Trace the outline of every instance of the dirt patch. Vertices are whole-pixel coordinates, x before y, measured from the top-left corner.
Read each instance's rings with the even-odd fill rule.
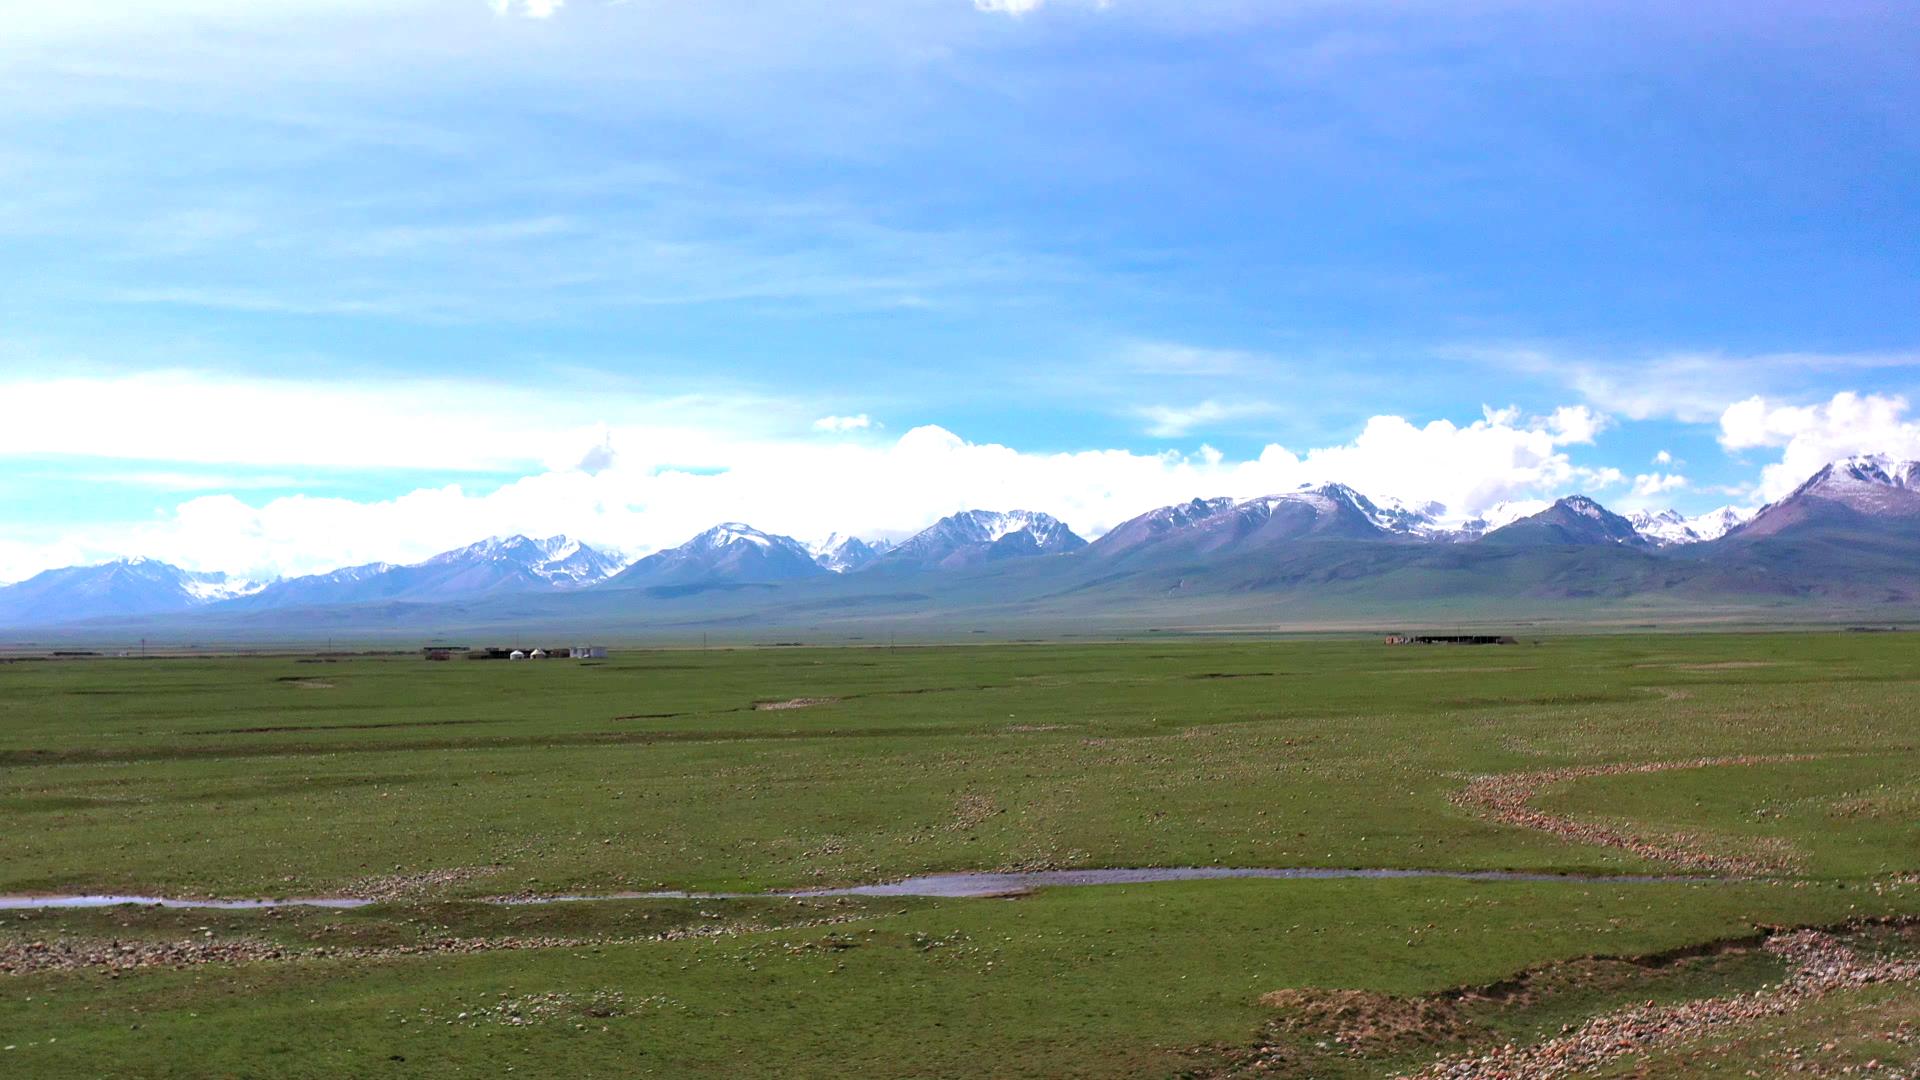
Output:
[[[1531,807],[1530,802],[1542,789],[1552,784],[1600,776],[1643,774],[1685,769],[1782,763],[1811,760],[1811,755],[1741,756],[1680,761],[1576,767],[1479,777],[1449,798],[1454,804],[1502,824],[1549,833],[1565,841],[1619,849],[1649,860],[1668,863],[1691,871],[1756,876],[1775,874],[1791,868],[1793,857],[1786,850],[1749,856],[1711,849],[1701,838],[1690,835],[1646,836],[1618,827],[1554,815]]]
[[[1538,665],[1510,665],[1500,666],[1396,667],[1378,669],[1368,673],[1380,675],[1409,674],[1468,674],[1509,673],[1538,670]]]
[[[1639,689],[1645,692],[1657,695],[1666,701],[1673,702],[1688,700],[1694,696],[1691,690],[1672,687],[1640,687]]]
[[[336,684],[327,680],[301,678],[280,680],[290,686],[301,689],[315,690],[336,689]]]
[[[1653,668],[1686,671],[1709,671],[1753,669],[1780,666],[1780,661],[1734,660],[1728,661],[1697,663],[1647,663],[1633,665],[1642,669]]]
[[[766,701],[756,702],[753,707],[757,711],[778,711],[816,707],[835,703],[841,699],[831,697],[817,698],[802,697],[778,701]]]

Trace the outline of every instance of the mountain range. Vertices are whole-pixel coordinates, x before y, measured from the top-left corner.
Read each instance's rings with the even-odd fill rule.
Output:
[[[1861,610],[1920,603],[1920,463],[1863,455],[1828,464],[1788,496],[1750,516],[1729,508],[1690,519],[1672,511],[1621,516],[1584,495],[1494,507],[1473,520],[1449,522],[1440,505],[1376,501],[1337,482],[1252,499],[1200,498],[1147,511],[1089,542],[1052,515],[1024,510],[959,512],[898,543],[837,535],[811,546],[737,522],[717,525],[682,544],[632,561],[562,536],[493,538],[410,565],[371,564],[259,584],[142,559],[49,571],[0,590],[0,627],[183,628],[252,633],[513,624],[519,620],[626,628],[819,624],[852,620],[1073,619],[1097,616],[1137,622],[1220,614],[1312,616],[1314,612],[1587,609],[1733,603]]]

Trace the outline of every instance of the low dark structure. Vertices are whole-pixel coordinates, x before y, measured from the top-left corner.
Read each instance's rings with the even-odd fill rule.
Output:
[[[1441,644],[1464,645],[1504,645],[1517,643],[1514,637],[1502,635],[1392,635],[1385,640],[1388,645],[1406,645],[1413,644],[1426,645]]]

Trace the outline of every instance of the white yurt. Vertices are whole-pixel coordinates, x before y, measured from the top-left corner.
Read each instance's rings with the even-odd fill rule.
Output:
[[[510,653],[509,659],[515,661],[525,660],[528,656],[525,652],[516,649]]]

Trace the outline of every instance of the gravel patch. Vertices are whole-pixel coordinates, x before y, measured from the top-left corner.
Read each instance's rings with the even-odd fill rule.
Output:
[[[1542,788],[1553,784],[1598,776],[1642,774],[1688,769],[1778,763],[1811,760],[1810,755],[1746,755],[1663,762],[1573,767],[1478,777],[1449,799],[1454,804],[1499,823],[1548,833],[1568,842],[1621,849],[1648,860],[1664,862],[1690,871],[1763,877],[1790,869],[1791,860],[1786,854],[1770,857],[1753,857],[1712,850],[1690,835],[1646,837],[1605,825],[1550,814],[1529,805]]]
[[[451,937],[408,945],[327,947],[286,946],[256,939],[157,941],[130,941],[75,938],[0,943],[0,977],[61,972],[92,971],[122,972],[159,968],[180,968],[209,964],[234,964],[264,961],[301,961],[324,960],[381,961],[423,956],[460,955],[516,950],[614,947],[662,942],[733,937],[748,934],[802,930],[884,918],[884,914],[861,912],[767,925],[709,925],[680,928],[653,935],[584,937],[551,936]]]
[[[1556,1037],[1528,1046],[1508,1045],[1487,1053],[1449,1058],[1403,1076],[1403,1080],[1544,1080],[1592,1071],[1618,1059],[1728,1031],[1738,1025],[1783,1015],[1836,991],[1887,983],[1909,984],[1920,981],[1920,959],[1864,959],[1830,931],[1802,930],[1772,937],[1763,947],[1786,960],[1791,970],[1780,985],[1747,994],[1668,1005],[1647,1004],[1600,1016]]]
[[[779,701],[768,701],[756,702],[753,707],[757,711],[780,711],[813,707],[831,704],[837,702],[839,698],[795,698]]]

